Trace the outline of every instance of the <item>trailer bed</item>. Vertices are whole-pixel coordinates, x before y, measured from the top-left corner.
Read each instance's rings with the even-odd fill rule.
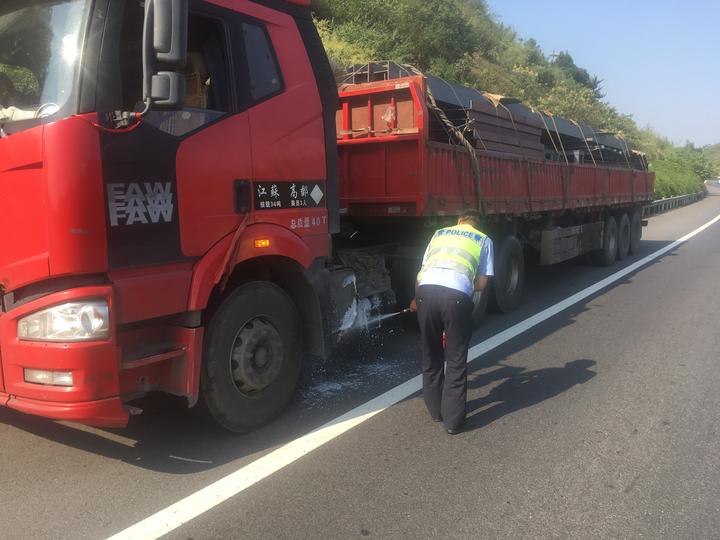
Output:
[[[527,215],[576,211],[646,204],[654,200],[654,175],[649,172],[614,166],[576,164],[538,159],[537,149],[533,149],[533,158],[523,157],[521,144],[513,144],[506,132],[498,133],[496,149],[476,150],[479,179],[473,172],[472,159],[465,147],[431,140],[430,117],[434,113],[427,108],[425,77],[416,76],[403,79],[341,86],[337,124],[341,186],[341,213],[352,216],[432,216],[453,215],[468,207],[477,208],[487,215]]]

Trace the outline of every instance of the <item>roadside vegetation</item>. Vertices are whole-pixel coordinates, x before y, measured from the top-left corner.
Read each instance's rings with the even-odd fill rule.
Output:
[[[712,168],[716,178],[720,176],[720,143],[717,144],[706,146],[703,150],[704,155],[709,159]]]
[[[317,23],[334,67],[339,72],[349,65],[377,60],[391,60],[412,65],[441,77],[491,92],[518,98],[533,107],[619,134],[627,139],[634,147],[647,154],[651,168],[657,175],[656,191],[659,198],[700,191],[705,179],[720,175],[720,145],[698,149],[691,143],[679,148],[651,129],[639,127],[630,115],[621,113],[603,99],[602,80],[576,65],[569,51],[547,56],[533,39],[523,40],[510,28],[499,23],[490,12],[484,0],[316,0],[314,9]]]

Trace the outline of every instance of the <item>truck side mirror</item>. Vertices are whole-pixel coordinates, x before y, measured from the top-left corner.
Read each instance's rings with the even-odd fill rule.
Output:
[[[157,62],[166,68],[182,69],[185,65],[187,60],[188,26],[188,0],[154,0],[154,49]]]
[[[160,71],[152,76],[151,85],[151,95],[154,107],[158,109],[167,110],[179,110],[183,108],[185,99],[185,89],[186,91],[185,79],[178,72]]]
[[[146,104],[146,112],[153,108],[167,110],[179,110],[183,108],[185,97],[185,80],[177,70],[185,66],[187,58],[188,26],[188,0],[146,0],[143,39],[143,63],[144,71],[143,98]]]

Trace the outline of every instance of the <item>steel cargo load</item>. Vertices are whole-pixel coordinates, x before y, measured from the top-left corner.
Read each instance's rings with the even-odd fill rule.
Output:
[[[340,86],[340,107],[337,117],[341,186],[341,213],[352,216],[432,216],[453,215],[468,207],[477,208],[487,215],[525,215],[648,203],[653,200],[654,176],[648,172],[640,154],[617,148],[625,143],[616,138],[550,115],[535,114],[522,104],[456,85],[393,65],[384,70],[373,64],[364,72],[355,71],[350,79],[354,81],[370,78],[370,82],[345,84]],[[549,131],[556,146],[567,146],[559,158],[547,146],[553,143],[545,140]],[[619,160],[603,161],[603,153],[620,152]],[[552,119],[553,128],[546,127]]]

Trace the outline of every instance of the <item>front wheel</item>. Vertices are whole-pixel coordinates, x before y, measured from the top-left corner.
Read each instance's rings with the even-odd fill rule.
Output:
[[[280,287],[268,282],[252,282],[238,288],[221,304],[210,322],[206,336],[201,381],[202,398],[206,408],[213,420],[225,429],[239,433],[248,432],[268,422],[280,414],[292,398],[300,373],[302,351],[298,313],[290,297]]]

